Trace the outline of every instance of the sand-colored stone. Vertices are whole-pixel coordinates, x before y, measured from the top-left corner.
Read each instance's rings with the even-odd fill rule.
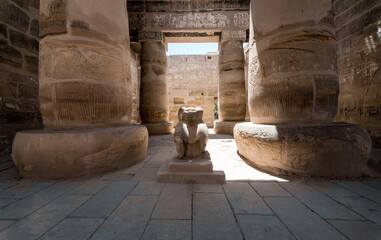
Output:
[[[219,171],[205,172],[204,169],[204,163],[200,162],[195,162],[192,164],[201,164],[198,166],[193,166],[189,168],[189,171],[187,170],[181,172],[177,171],[169,171],[169,165],[176,164],[175,159],[171,159],[164,162],[157,174],[157,181],[165,183],[196,183],[200,184],[202,183],[211,184],[215,184],[219,183],[220,184],[225,183],[225,174],[223,171]],[[195,169],[200,169],[204,171],[192,171]]]
[[[214,131],[216,134],[220,134],[233,135],[233,131],[236,124],[241,123],[243,122],[241,121],[221,121],[218,120],[214,121]]]
[[[169,171],[172,172],[203,172],[208,173],[213,172],[213,165],[210,159],[198,158],[193,158],[185,161],[181,160],[176,157],[174,157],[169,163]]]
[[[236,124],[234,131],[234,135],[237,145],[239,154],[244,157],[249,164],[272,173],[283,174],[309,175],[323,177],[361,177],[365,172],[366,166],[371,148],[371,141],[367,132],[361,127],[357,125],[341,123],[313,124],[305,124],[269,125],[246,123]]]
[[[141,58],[141,81],[140,104],[140,115],[142,123],[146,124],[150,134],[155,135],[169,134],[172,133],[172,124],[169,123],[169,114],[168,95],[166,74],[167,70],[167,62],[165,48],[161,41],[147,40],[142,43]]]
[[[202,107],[204,111],[203,120],[209,128],[213,127],[213,123],[215,119],[215,101],[218,97],[218,78],[219,74],[218,65],[218,53],[208,53],[203,55],[171,55],[167,56],[168,62],[168,69],[167,76],[168,86],[169,102],[170,116],[169,120],[175,124],[178,122],[178,109],[181,107]]]
[[[338,70],[340,86],[340,92],[338,102],[338,110],[335,119],[337,121],[349,122],[355,124],[359,124],[368,131],[372,138],[373,148],[381,149],[381,100],[380,96],[381,88],[381,73],[380,69],[381,55],[381,23],[378,12],[379,6],[378,2],[363,0],[346,2],[345,0],[334,0],[334,5],[336,40],[338,50],[337,54]]]
[[[159,122],[155,123],[144,123],[144,124],[147,128],[150,135],[163,135],[172,134],[173,132],[173,123],[169,122]]]
[[[332,122],[336,112],[339,86],[337,72],[335,36],[333,21],[331,1],[327,0],[321,0],[311,5],[304,1],[299,0],[292,3],[298,8],[291,8],[286,2],[270,1],[272,2],[258,1],[252,6],[251,46],[249,57],[249,97],[251,123],[277,123]],[[269,3],[273,8],[268,8]]]
[[[146,123],[163,122],[168,121],[169,115],[167,86],[166,79],[166,73],[167,63],[165,49],[163,43],[152,41],[144,41],[142,45],[141,63],[142,67],[141,82],[140,111],[142,122]]]
[[[178,117],[179,121],[175,128],[174,138],[177,154],[173,153],[171,158],[170,158],[163,163],[157,174],[157,182],[178,183],[225,183],[225,173],[222,171],[213,171],[213,164],[209,152],[205,150],[209,137],[208,128],[202,119],[203,111],[201,107],[193,108],[185,108],[181,107],[178,112]]]
[[[42,21],[41,26],[57,23],[54,16],[58,11],[66,16],[68,31],[63,32],[59,29],[59,34],[50,29],[51,35],[44,36],[40,41],[39,66],[40,105],[43,122],[45,128],[65,129],[74,127],[79,128],[91,126],[107,126],[111,124],[129,124],[131,120],[132,90],[128,25],[128,16],[126,10],[126,4],[120,0],[106,6],[101,0],[93,1],[91,5],[81,1],[63,1],[58,5],[57,1],[51,0],[42,0],[41,4],[40,13]],[[112,17],[112,21],[98,21],[99,17],[106,19]],[[44,22],[44,17],[52,17],[52,22]]]
[[[88,5],[88,1],[72,0],[40,0],[41,33],[39,60],[39,99],[42,118],[45,130],[18,133],[13,144],[13,159],[23,177],[52,179],[78,177],[124,168],[144,160],[146,155],[148,138],[147,130],[144,126],[130,125],[133,121],[132,116],[134,88],[138,85],[132,81],[130,60],[132,56],[130,51],[128,17],[126,5],[126,1],[117,0],[106,5],[100,0],[94,0]]]
[[[244,121],[246,112],[246,98],[245,81],[244,68],[245,60],[242,41],[238,40],[232,40],[228,41],[220,42],[219,69],[219,87],[218,89],[219,121]]]
[[[175,128],[174,139],[176,146],[177,153],[179,158],[189,158],[198,157],[205,154],[206,145],[209,139],[209,134],[208,129],[202,118],[203,116],[203,110],[200,106],[196,108],[180,108],[178,112],[178,117],[179,121]]]
[[[324,177],[358,177],[363,175],[370,154],[371,144],[368,133],[359,126],[347,124],[333,123],[333,119],[336,113],[339,90],[336,56],[335,33],[333,24],[332,5],[331,0],[320,0],[312,3],[300,0],[293,1],[292,6],[287,2],[257,0],[251,7],[251,30],[249,50],[249,57],[248,94],[251,123],[242,123],[235,126],[234,133],[239,153],[253,165],[274,173],[309,175]]]
[[[12,156],[20,174],[25,177],[31,178],[54,179],[80,177],[129,167],[145,159],[148,143],[148,131],[144,126],[134,125],[122,127],[100,129],[61,131],[29,131],[17,133],[13,146]]]

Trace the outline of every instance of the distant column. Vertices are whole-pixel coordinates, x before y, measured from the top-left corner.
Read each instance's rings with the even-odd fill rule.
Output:
[[[152,135],[158,135],[171,134],[173,131],[173,123],[169,123],[169,102],[167,86],[167,78],[166,74],[167,70],[167,61],[165,48],[163,42],[152,40],[147,40],[142,42],[141,61],[141,83],[140,106],[140,114],[142,122],[148,129],[149,133]]]
[[[245,121],[246,109],[245,77],[244,72],[245,59],[243,49],[243,42],[240,40],[228,40],[220,42],[219,65],[219,85],[218,92],[219,110],[218,108],[219,119],[215,123],[215,132],[223,134],[233,134],[233,129],[236,124]]]

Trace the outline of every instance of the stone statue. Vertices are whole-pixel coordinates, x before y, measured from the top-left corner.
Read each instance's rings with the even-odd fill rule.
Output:
[[[201,107],[193,108],[185,108],[183,107],[179,109],[178,114],[179,121],[175,128],[174,139],[179,158],[192,158],[194,157],[209,158],[209,154],[205,151],[207,143],[209,136],[207,125],[202,121],[203,114],[203,110]]]

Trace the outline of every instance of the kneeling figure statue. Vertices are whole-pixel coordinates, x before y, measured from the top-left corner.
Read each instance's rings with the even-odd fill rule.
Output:
[[[183,107],[179,109],[178,114],[179,121],[175,128],[174,139],[179,158],[191,158],[196,157],[209,158],[209,154],[205,151],[207,143],[209,136],[207,125],[202,121],[203,114],[203,110],[201,107],[193,108],[185,108]]]

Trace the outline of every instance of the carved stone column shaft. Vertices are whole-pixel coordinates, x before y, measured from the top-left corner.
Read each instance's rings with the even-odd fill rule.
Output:
[[[130,61],[129,32],[127,8],[125,0],[115,0],[106,4],[103,0],[40,0],[40,39],[39,66],[40,106],[45,130],[17,133],[13,146],[13,159],[23,177],[54,179],[84,176],[127,167],[143,160],[146,154],[148,141],[148,132],[144,126],[131,125],[132,93],[132,87]]]
[[[215,123],[214,128],[216,133],[227,134],[233,134],[233,129],[236,124],[245,120],[246,110],[245,74],[244,69],[245,61],[243,49],[243,42],[239,40],[225,40],[220,43],[219,64],[219,77],[218,100],[219,108],[218,109],[219,119]]]
[[[141,83],[140,106],[140,112],[142,123],[146,125],[150,134],[159,135],[172,133],[173,129],[173,124],[169,123],[169,104],[166,73],[167,71],[167,64],[166,53],[164,45],[162,42],[151,40],[142,41],[141,62]]]
[[[358,177],[364,173],[371,146],[369,135],[364,129],[357,125],[333,123],[333,119],[336,113],[339,86],[338,82],[336,52],[336,43],[334,35],[332,0],[305,1],[301,0],[286,1],[270,0],[252,0],[251,5],[251,14],[248,89],[251,123],[237,124],[234,130],[234,135],[238,148],[239,153],[256,166],[274,173],[288,173],[329,177]]]

